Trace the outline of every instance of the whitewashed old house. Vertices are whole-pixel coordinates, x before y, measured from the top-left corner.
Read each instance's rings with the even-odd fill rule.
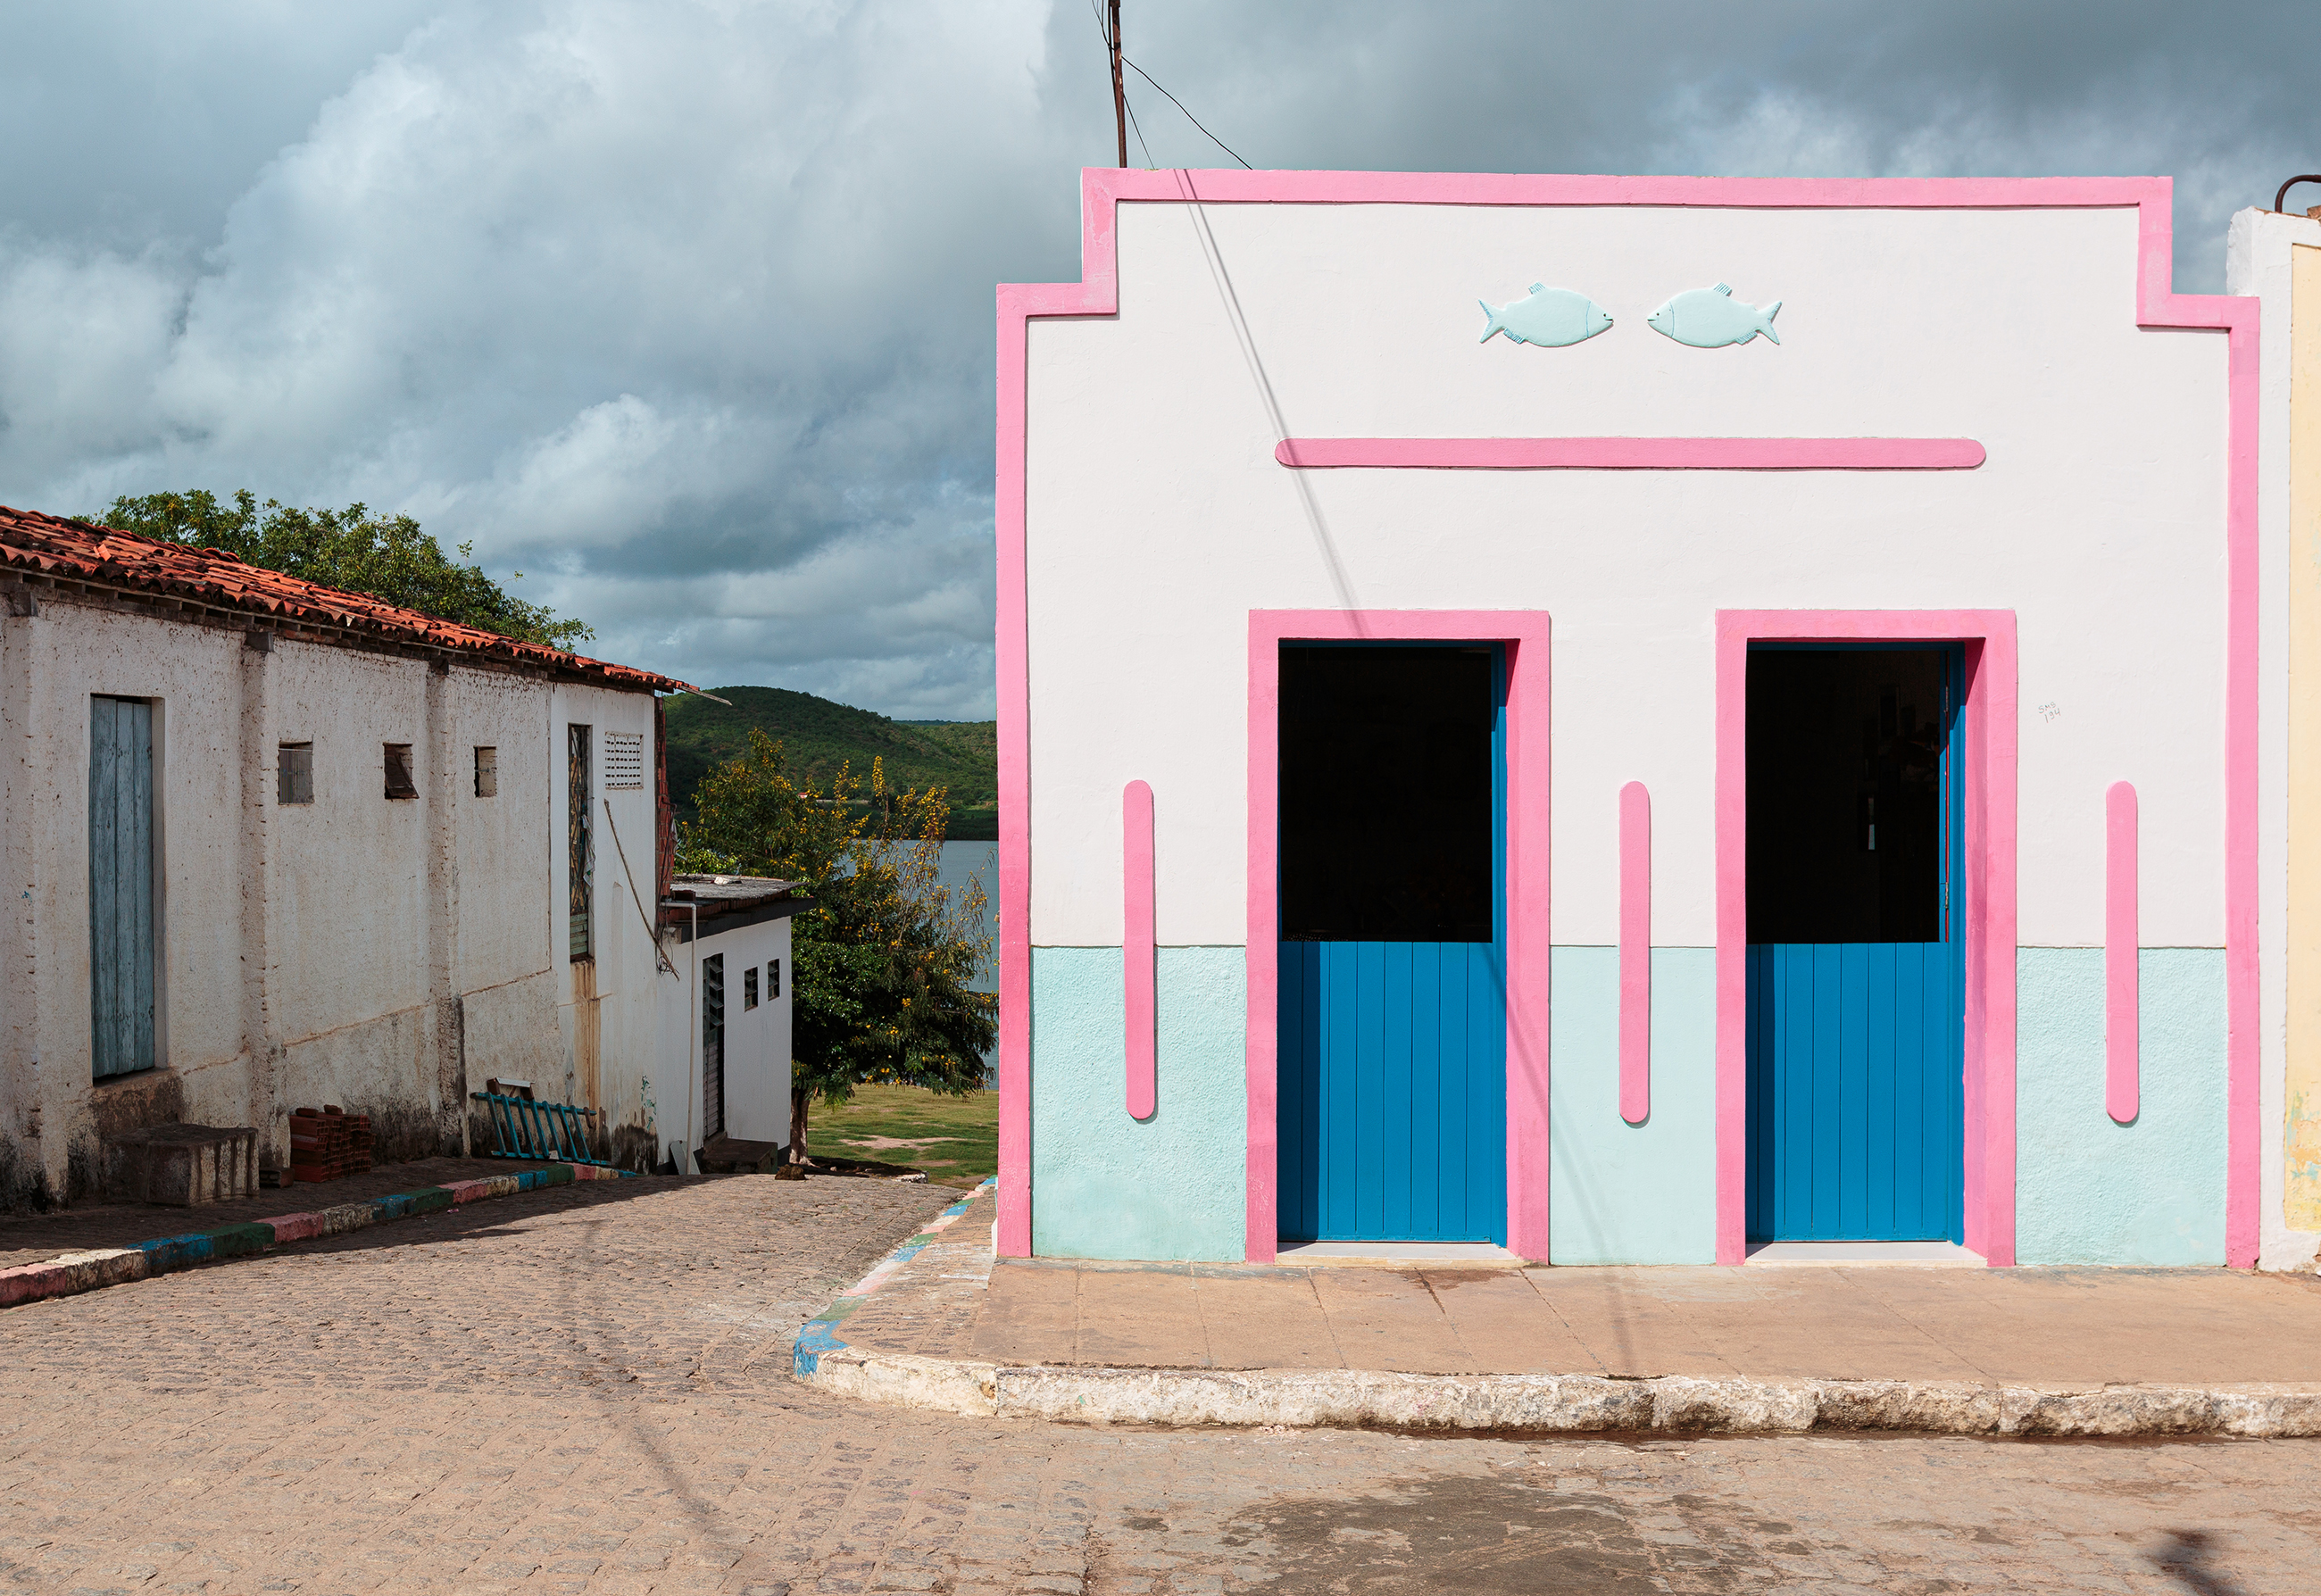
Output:
[[[0,807],[10,919],[0,960],[0,1207],[77,1200],[100,1187],[107,1138],[160,1123],[256,1127],[261,1170],[287,1166],[289,1110],[326,1101],[370,1114],[380,1159],[488,1150],[491,1133],[469,1096],[490,1080],[527,1081],[535,1096],[597,1110],[596,1155],[635,1170],[682,1159],[719,1132],[778,1140],[787,1112],[787,889],[782,882],[673,880],[656,696],[688,689],[676,679],[498,637],[196,550],[31,513],[0,510]]]

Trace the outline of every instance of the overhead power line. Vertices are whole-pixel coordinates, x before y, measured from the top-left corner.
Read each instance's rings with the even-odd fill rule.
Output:
[[[1253,169],[1251,164],[1199,122],[1184,104],[1122,50],[1119,23],[1119,0],[1089,0],[1091,12],[1106,49],[1114,87],[1119,163],[1125,167],[1127,133],[1133,129],[1149,167],[1153,162],[1127,96],[1120,68],[1126,66],[1163,96],[1205,136],[1245,169]]]
[[[1248,162],[1201,123],[1188,108],[1140,66],[1123,55],[1121,60],[1170,101],[1210,141],[1246,169],[1253,169]]]

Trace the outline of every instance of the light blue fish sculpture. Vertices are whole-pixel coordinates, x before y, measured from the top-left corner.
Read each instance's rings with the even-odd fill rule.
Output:
[[[1774,344],[1781,342],[1772,324],[1781,306],[1780,300],[1761,308],[1732,297],[1730,287],[1720,282],[1712,288],[1689,290],[1676,295],[1648,318],[1648,324],[1661,334],[1688,346],[1706,349],[1744,343],[1761,333]]]
[[[1510,342],[1546,347],[1561,347],[1577,344],[1612,327],[1612,318],[1584,294],[1533,284],[1528,296],[1498,307],[1479,300],[1487,315],[1487,324],[1479,343],[1504,332]]]

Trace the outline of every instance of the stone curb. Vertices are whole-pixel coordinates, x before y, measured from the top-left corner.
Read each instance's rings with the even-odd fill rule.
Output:
[[[1875,1432],[2052,1437],[2218,1436],[2257,1438],[2321,1436],[2321,1384],[2033,1386],[1980,1382],[1668,1376],[1632,1379],[1581,1374],[1431,1375],[1341,1369],[1250,1371],[1024,1365],[854,1350],[837,1334],[843,1322],[996,1182],[988,1182],[884,1258],[866,1277],[800,1330],[792,1358],[796,1377],[835,1393],[877,1403],[970,1417],[1184,1427],[1280,1426],[1471,1434]]]
[[[1669,1376],[1628,1381],[1584,1374],[1427,1375],[1348,1370],[1226,1371],[1010,1365],[853,1351],[834,1341],[798,1372],[809,1382],[863,1400],[968,1416],[1078,1423],[1135,1423],[1173,1427],[1261,1427],[1371,1428],[1459,1434],[1660,1433],[1784,1434],[1839,1431],[2064,1437],[2177,1436],[2289,1437],[2321,1435],[2321,1385],[2032,1387],[1941,1382],[1792,1380]]]
[[[341,1234],[476,1201],[580,1181],[633,1177],[632,1172],[595,1165],[558,1164],[543,1169],[481,1178],[194,1233],[154,1239],[126,1247],[68,1254],[49,1261],[0,1270],[0,1309],[50,1298],[77,1294],[235,1256],[261,1252],[282,1244]]]

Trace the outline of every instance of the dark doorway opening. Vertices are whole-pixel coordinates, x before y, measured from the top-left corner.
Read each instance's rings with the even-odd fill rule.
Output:
[[[1493,651],[1488,647],[1291,647],[1281,651],[1279,682],[1279,854],[1282,940],[1295,942],[1489,943],[1494,940],[1496,687]]]
[[[1962,1240],[1964,966],[1952,888],[1961,876],[1964,651],[1955,645],[1763,643],[1750,648],[1747,683],[1747,1234],[1752,1241]]]
[[[1284,644],[1279,657],[1278,828],[1281,927],[1277,985],[1279,1235],[1287,1240],[1506,1241],[1506,1008],[1503,942],[1504,657],[1498,646],[1388,643],[1341,645]]]
[[[1948,716],[1949,652],[1943,650],[1758,649],[1749,654],[1747,737],[1748,941],[1752,944],[1935,943],[1943,939],[1943,755]]]

